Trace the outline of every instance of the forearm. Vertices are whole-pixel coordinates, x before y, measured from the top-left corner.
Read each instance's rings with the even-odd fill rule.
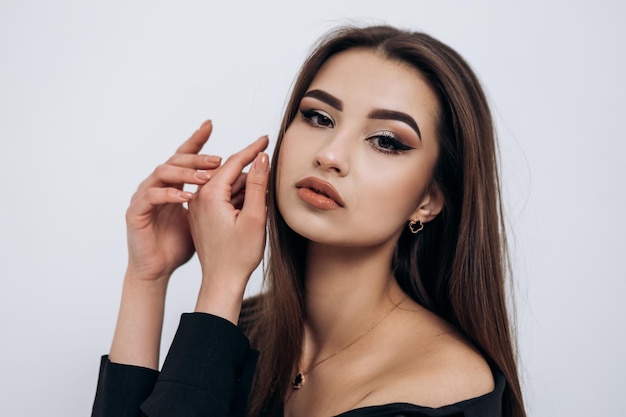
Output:
[[[263,256],[265,241],[266,219],[266,198],[269,169],[268,156],[261,151],[266,148],[268,143],[267,137],[262,137],[227,160],[209,182],[198,190],[189,204],[189,222],[195,249],[202,268],[202,285],[200,289],[196,306],[196,312],[208,313],[225,319],[236,325],[241,308],[245,288],[252,272],[257,268]],[[233,199],[245,190],[244,202],[235,203]],[[252,166],[246,177],[242,176],[243,169],[252,162]],[[241,183],[241,178],[245,178],[245,188]]]
[[[148,416],[188,417],[193,416],[244,416],[258,353],[250,349],[248,340],[238,328],[225,320],[211,315],[195,313],[182,315],[181,321],[158,379],[151,394],[142,404],[141,410]]]
[[[160,344],[163,321],[165,299],[167,287],[167,278],[154,281],[143,281],[127,272],[124,282],[119,314],[109,358],[112,362],[138,366],[154,369],[158,369]]]

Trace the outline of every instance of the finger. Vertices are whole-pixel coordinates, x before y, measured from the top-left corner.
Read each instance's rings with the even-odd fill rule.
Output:
[[[202,148],[207,141],[212,131],[212,120],[207,120],[201,125],[199,129],[194,132],[193,135],[178,148],[176,153],[189,154],[195,154],[199,153]]]
[[[266,196],[269,173],[269,159],[266,153],[261,152],[257,156],[247,177],[244,202],[241,212],[241,216],[248,219],[257,219],[264,224],[266,216]]]
[[[167,164],[188,168],[200,169],[201,170],[214,169],[219,167],[221,163],[222,158],[220,156],[210,155],[182,154],[175,154],[167,160]]]
[[[144,215],[150,213],[154,208],[156,206],[172,203],[181,203],[189,201],[193,197],[193,193],[180,190],[172,187],[162,188],[153,187],[148,189],[134,198],[128,210],[128,215]]]
[[[269,140],[267,136],[263,136],[258,139],[240,151],[230,156],[214,176],[212,183],[215,182],[217,187],[218,184],[226,184],[230,185],[234,183],[245,167],[253,161],[258,154],[268,147]]]
[[[241,173],[240,175],[232,186],[231,191],[231,197],[230,202],[236,210],[240,210],[243,204],[245,193],[245,186],[247,178],[248,173]]]
[[[241,210],[245,197],[245,189],[241,189],[238,193],[232,195],[230,203],[237,210]]]
[[[246,179],[248,174],[246,173],[241,173],[235,182],[233,183],[231,191],[231,195],[237,194],[238,193],[244,189],[245,189]]]
[[[189,168],[183,168],[167,164],[163,164],[156,167],[152,174],[141,184],[138,189],[139,191],[154,187],[161,187],[167,185],[174,186],[181,189],[184,184],[189,184],[202,185],[208,182],[213,174],[211,171],[200,171]]]

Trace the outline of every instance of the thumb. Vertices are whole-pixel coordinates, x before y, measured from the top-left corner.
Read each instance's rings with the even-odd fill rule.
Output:
[[[267,153],[260,152],[255,159],[247,176],[246,182],[244,202],[241,211],[240,216],[246,219],[256,219],[265,225],[266,213],[266,196],[269,173],[269,159]]]

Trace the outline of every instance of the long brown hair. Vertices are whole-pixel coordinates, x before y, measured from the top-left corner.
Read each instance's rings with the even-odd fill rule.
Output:
[[[525,417],[510,326],[505,302],[506,246],[502,213],[494,129],[486,98],[476,76],[462,57],[448,46],[425,34],[403,31],[387,26],[361,28],[346,27],[333,31],[322,40],[305,62],[294,84],[278,137],[273,158],[277,162],[283,136],[296,114],[302,97],[323,64],[333,55],[352,48],[370,49],[386,58],[410,65],[423,74],[438,97],[440,106],[438,129],[440,152],[433,178],[445,197],[444,208],[437,218],[429,223],[417,238],[406,230],[399,239],[393,262],[396,279],[404,291],[416,301],[457,327],[505,377],[507,382],[503,400],[504,416]],[[275,190],[277,171],[272,170],[268,203],[269,229],[269,255],[264,303],[260,316],[250,334],[252,343],[262,349],[249,409],[251,416],[270,413],[282,404],[300,354],[303,331],[305,257],[307,241],[287,226],[277,208]]]

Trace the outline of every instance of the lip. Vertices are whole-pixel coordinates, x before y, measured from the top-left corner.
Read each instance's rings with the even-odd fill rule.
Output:
[[[320,209],[330,209],[344,207],[345,204],[337,190],[329,183],[315,177],[307,177],[295,183],[298,190],[298,196],[306,202]]]

